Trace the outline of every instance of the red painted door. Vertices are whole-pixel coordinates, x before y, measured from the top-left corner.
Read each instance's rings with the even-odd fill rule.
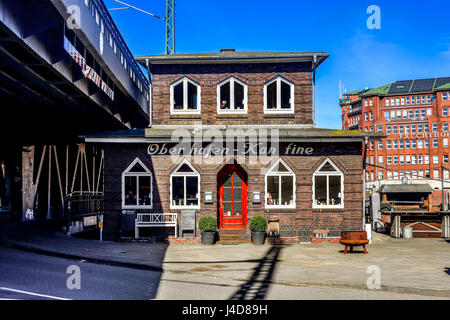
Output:
[[[238,174],[237,170],[231,170],[223,176],[219,191],[220,228],[228,228],[245,227],[247,223],[247,184],[242,175]]]

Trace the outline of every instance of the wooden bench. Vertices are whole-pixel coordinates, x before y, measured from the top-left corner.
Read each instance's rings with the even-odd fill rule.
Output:
[[[139,228],[144,227],[175,227],[175,237],[178,238],[178,223],[177,225],[178,220],[177,213],[138,213],[135,222],[135,239],[139,238]]]

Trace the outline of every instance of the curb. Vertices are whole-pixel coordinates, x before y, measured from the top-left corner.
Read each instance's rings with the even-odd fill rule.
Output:
[[[73,260],[84,260],[87,262],[105,265],[143,270],[162,272],[164,271],[162,267],[158,267],[144,264],[103,259],[72,254],[65,253],[38,248],[9,242],[0,242],[0,246],[13,249],[40,254],[43,255],[61,258]]]

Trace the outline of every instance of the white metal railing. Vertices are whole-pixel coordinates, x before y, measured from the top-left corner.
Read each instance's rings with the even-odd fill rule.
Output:
[[[178,237],[178,228],[177,221],[178,223],[177,213],[138,213],[135,222],[135,239],[139,238],[139,227],[175,227],[175,237]]]

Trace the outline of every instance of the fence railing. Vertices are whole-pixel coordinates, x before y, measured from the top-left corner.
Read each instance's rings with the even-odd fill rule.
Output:
[[[103,215],[104,209],[104,197],[103,192],[90,192],[85,191],[81,192],[73,192],[69,194],[65,198],[65,218],[68,226],[74,221],[79,221],[86,217],[91,217],[96,216],[98,222],[98,216]]]

